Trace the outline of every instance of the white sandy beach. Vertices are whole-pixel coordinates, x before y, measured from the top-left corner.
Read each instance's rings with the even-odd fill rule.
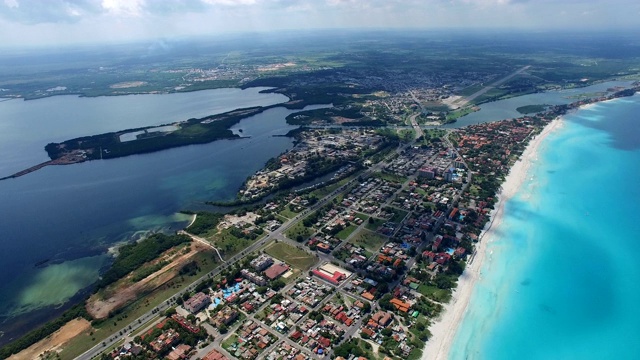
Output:
[[[502,186],[496,207],[491,214],[491,221],[481,235],[475,253],[458,282],[458,286],[453,293],[451,302],[446,305],[442,317],[429,328],[433,336],[427,341],[424,349],[422,360],[438,360],[447,358],[459,325],[463,319],[476,282],[481,276],[481,268],[487,254],[487,244],[493,240],[495,228],[499,225],[503,218],[505,202],[515,194],[526,179],[527,172],[532,162],[537,159],[537,150],[546,136],[562,125],[560,117],[550,122],[537,137],[531,140],[520,158],[511,169]]]

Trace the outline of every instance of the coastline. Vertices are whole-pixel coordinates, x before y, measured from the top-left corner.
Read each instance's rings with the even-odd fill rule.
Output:
[[[452,295],[451,301],[444,306],[444,311],[440,317],[430,328],[432,336],[425,344],[421,360],[436,360],[447,359],[458,329],[466,313],[476,283],[482,276],[481,269],[487,254],[487,246],[493,239],[496,234],[496,229],[503,220],[505,203],[517,192],[526,179],[527,174],[532,162],[537,160],[537,153],[540,145],[549,134],[562,126],[562,115],[551,121],[539,134],[530,141],[519,159],[511,168],[508,175],[502,184],[496,207],[492,211],[490,215],[491,220],[481,234],[475,251],[467,265],[463,274],[459,277],[458,284]]]

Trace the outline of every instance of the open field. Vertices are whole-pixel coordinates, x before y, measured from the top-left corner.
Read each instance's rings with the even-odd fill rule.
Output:
[[[394,174],[381,172],[376,172],[373,176],[387,181],[396,182],[401,184],[405,182],[406,182],[407,178],[405,177]]]
[[[336,237],[341,240],[346,240],[357,228],[357,226],[355,225],[350,225],[339,231],[336,235]]]
[[[170,249],[152,263],[168,263],[166,265],[142,279],[138,281],[134,281],[137,270],[107,288],[91,296],[87,302],[86,308],[90,315],[97,319],[104,319],[111,313],[140,297],[143,294],[148,293],[166,283],[175,277],[183,266],[191,261],[196,254],[207,249],[204,245],[194,242],[192,242],[190,249],[185,252],[176,250],[184,248],[180,246]],[[153,264],[145,264],[145,266],[153,267]]]
[[[379,227],[387,221],[383,219],[373,218],[374,217],[370,218],[373,219],[372,222],[367,221],[365,228],[372,231],[376,231],[378,228]]]
[[[10,356],[7,360],[30,360],[39,358],[44,352],[56,352],[73,338],[83,333],[88,333],[92,330],[91,325],[86,319],[78,318],[70,321],[51,335],[22,351],[17,354]]]
[[[285,207],[285,209],[278,214],[288,219],[291,219],[295,217],[298,213],[291,210],[287,207]]]
[[[434,286],[422,284],[418,288],[418,292],[419,292],[426,297],[430,299],[440,303],[444,303],[448,302],[451,298],[451,289],[440,289]]]
[[[316,257],[304,251],[282,242],[276,242],[265,248],[265,252],[273,257],[301,270],[305,271],[312,267],[317,261]]]
[[[111,335],[119,331],[128,323],[132,320],[139,317],[149,310],[170,298],[183,288],[189,285],[203,274],[212,270],[219,265],[212,259],[215,259],[213,253],[209,250],[203,250],[191,258],[196,262],[200,270],[192,274],[185,274],[178,276],[144,296],[136,300],[120,310],[111,318],[95,325],[95,330],[92,336],[85,332],[73,337],[64,347],[59,356],[64,360],[69,359],[73,359]]]
[[[378,251],[383,244],[388,240],[388,238],[375,232],[364,229],[361,229],[351,238],[349,242],[361,246],[367,250],[373,252]]]
[[[315,233],[314,229],[303,226],[305,225],[301,222],[297,222],[297,223],[288,229],[286,230],[285,234],[289,239],[296,240],[298,236],[303,236],[301,237],[305,240]]]

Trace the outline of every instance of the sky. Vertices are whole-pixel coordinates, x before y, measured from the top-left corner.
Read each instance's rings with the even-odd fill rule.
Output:
[[[196,36],[214,36],[218,34],[306,29],[384,28],[435,29],[494,29],[551,30],[560,29],[591,30],[640,28],[640,0],[635,0],[0,0],[0,47],[27,47],[106,42],[115,43],[151,39]]]

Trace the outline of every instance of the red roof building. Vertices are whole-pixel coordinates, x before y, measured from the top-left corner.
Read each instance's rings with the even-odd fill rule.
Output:
[[[279,263],[281,264],[274,264],[272,265],[264,271],[264,275],[271,280],[273,280],[279,277],[283,274],[289,270],[289,266],[283,263]]]

